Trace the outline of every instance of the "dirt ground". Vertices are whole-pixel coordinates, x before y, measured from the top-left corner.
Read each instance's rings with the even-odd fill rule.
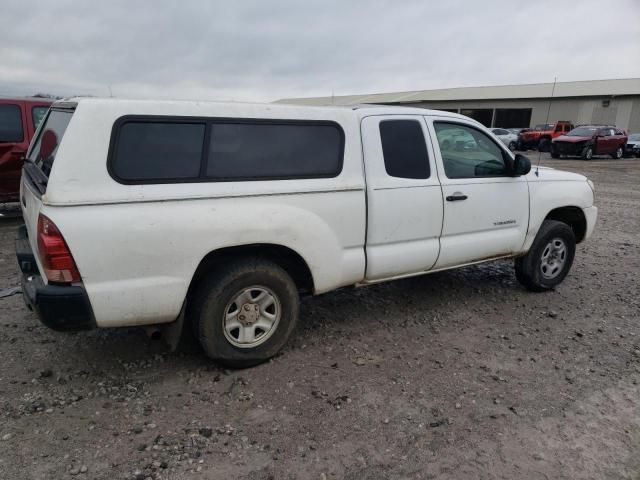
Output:
[[[600,215],[594,236],[579,248],[571,274],[555,292],[531,294],[516,283],[511,262],[503,261],[369,287],[326,294],[303,302],[300,329],[283,354],[267,364],[241,371],[228,371],[207,360],[194,344],[169,355],[137,329],[64,334],[48,330],[24,307],[20,294],[0,299],[0,478],[7,479],[56,479],[73,477],[91,479],[355,479],[640,479],[640,159],[543,160],[543,164],[587,174],[595,181]],[[18,285],[13,240],[19,219],[0,219],[0,288]]]

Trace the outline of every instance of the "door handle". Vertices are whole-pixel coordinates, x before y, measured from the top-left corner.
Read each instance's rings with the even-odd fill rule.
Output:
[[[468,198],[467,195],[456,193],[456,194],[448,196],[446,198],[447,201],[458,201],[465,200]]]

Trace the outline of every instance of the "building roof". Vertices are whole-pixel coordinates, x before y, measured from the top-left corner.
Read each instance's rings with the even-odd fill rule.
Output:
[[[541,83],[537,84],[528,84],[454,88],[400,92],[327,97],[293,98],[278,100],[278,103],[285,103],[315,105],[351,105],[371,103],[385,104],[390,103],[440,102],[444,101],[516,99],[550,98],[553,88],[553,83]],[[640,78],[563,82],[557,82],[553,97],[564,98],[579,97],[640,95]]]

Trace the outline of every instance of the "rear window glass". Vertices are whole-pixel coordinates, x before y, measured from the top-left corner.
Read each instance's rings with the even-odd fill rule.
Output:
[[[44,106],[37,106],[32,108],[32,116],[33,126],[34,130],[37,129],[46,114],[47,110],[48,112],[48,107]]]
[[[205,130],[205,123],[142,122],[134,121],[122,123],[118,131],[117,142],[111,164],[112,171],[119,178],[130,181],[143,180],[156,180],[185,179],[199,177]]]
[[[44,126],[41,130],[37,140],[30,151],[28,157],[29,160],[36,164],[44,174],[48,177],[52,168],[59,145],[73,113],[70,111],[52,110],[46,118]]]
[[[424,134],[419,122],[412,120],[386,120],[379,123],[385,167],[387,174],[393,177],[416,179],[425,179],[430,177],[430,169]]]
[[[21,142],[23,139],[23,128],[22,123],[21,110],[18,105],[10,104],[2,104],[0,107],[0,142]]]
[[[215,122],[212,126],[206,175],[213,179],[264,179],[336,176],[342,169],[342,134],[338,127],[332,124],[317,124],[223,123]]]

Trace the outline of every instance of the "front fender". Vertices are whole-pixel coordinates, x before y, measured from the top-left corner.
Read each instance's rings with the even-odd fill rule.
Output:
[[[530,181],[530,220],[523,248],[524,253],[529,250],[543,222],[552,211],[563,207],[576,207],[584,211],[593,206],[594,199],[593,192],[586,181],[569,181],[561,180],[537,181]],[[595,215],[590,225],[587,217],[587,233],[592,232]],[[539,175],[545,176],[542,167]]]

